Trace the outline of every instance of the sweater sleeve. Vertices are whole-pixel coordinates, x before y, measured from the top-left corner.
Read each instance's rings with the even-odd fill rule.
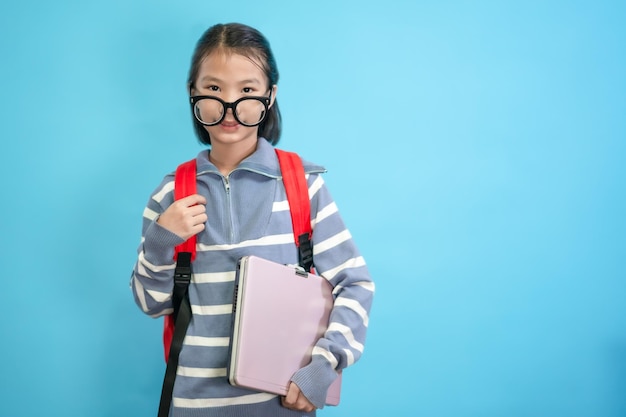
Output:
[[[318,408],[323,408],[328,388],[337,376],[337,372],[353,364],[359,359],[363,352],[370,311],[375,287],[364,261],[342,219],[320,175],[309,175],[309,195],[311,199],[314,262],[317,273],[329,281],[334,287],[333,292],[335,299],[328,329],[313,349],[311,362],[297,372],[292,379],[299,387],[304,395]]]
[[[136,304],[147,314],[154,317],[172,313],[171,298],[175,265],[173,258],[175,246],[182,243],[183,239],[159,225],[156,221],[160,215],[173,201],[173,178],[168,175],[151,196],[143,213],[143,222],[141,242],[137,250],[138,256],[131,279],[131,287]]]

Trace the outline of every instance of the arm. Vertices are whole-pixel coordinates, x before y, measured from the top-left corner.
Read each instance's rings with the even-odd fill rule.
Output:
[[[131,281],[131,286],[136,303],[145,313],[155,317],[172,313],[171,298],[175,265],[173,258],[174,247],[193,235],[203,230],[206,220],[204,196],[195,195],[173,202],[173,181],[164,181],[150,199],[144,211],[141,245],[138,249],[138,259],[135,265]]]
[[[337,372],[356,362],[360,357],[363,351],[370,310],[374,291],[374,285],[365,264],[341,218],[336,206],[324,184],[321,176],[311,175],[309,179],[309,192],[311,199],[312,220],[314,227],[313,238],[315,267],[320,275],[330,281],[334,288],[335,302],[330,318],[329,326],[323,338],[319,340],[314,349],[311,363],[297,372],[292,379],[308,400],[318,408],[322,408],[325,401],[327,389],[337,376]]]

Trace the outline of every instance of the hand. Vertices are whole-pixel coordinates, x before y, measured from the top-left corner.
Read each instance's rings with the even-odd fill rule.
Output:
[[[311,412],[317,408],[302,394],[299,387],[295,383],[291,382],[288,389],[287,395],[281,398],[281,402],[283,406],[289,409],[297,411]]]
[[[204,224],[207,220],[206,209],[206,200],[202,195],[195,194],[176,201],[163,212],[158,219],[157,223],[169,231],[186,240],[192,236],[197,234],[206,228]]]

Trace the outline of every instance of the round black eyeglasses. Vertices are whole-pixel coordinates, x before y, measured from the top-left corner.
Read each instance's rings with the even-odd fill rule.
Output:
[[[244,126],[251,127],[259,125],[266,117],[271,99],[271,90],[269,97],[253,96],[247,96],[230,103],[226,102],[219,98],[214,96],[194,96],[190,97],[191,104],[193,108],[193,113],[198,122],[206,126],[212,126],[220,124],[224,119],[229,108],[230,108],[235,119],[238,123]]]

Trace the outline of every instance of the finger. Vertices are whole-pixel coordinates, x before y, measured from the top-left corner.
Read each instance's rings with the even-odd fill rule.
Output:
[[[202,229],[204,229],[204,225],[207,220],[207,216],[205,215],[200,215],[196,216],[187,216],[184,221],[185,226],[188,228],[195,228],[198,226],[202,226]]]
[[[209,217],[205,214],[203,213],[199,215],[193,217],[195,225],[196,224],[203,224],[207,222],[208,218]]]
[[[191,227],[191,234],[190,236],[196,235],[201,232],[205,229],[205,227],[204,223],[200,223]]]
[[[281,398],[282,405],[290,409],[300,411],[309,412],[314,411],[316,407],[306,398],[299,388],[295,383],[291,382],[286,396]]]
[[[204,214],[206,211],[206,207],[203,205],[193,205],[195,206],[187,207],[187,214],[191,216],[198,216]]]
[[[309,412],[314,411],[315,407],[302,392],[300,392],[298,398],[296,405],[296,408],[301,411]]]
[[[287,394],[283,399],[283,405],[287,407],[288,408],[292,408],[295,406],[298,399],[300,393],[300,389],[299,388],[295,383],[291,382],[288,388],[288,390]]]
[[[188,196],[178,200],[176,200],[185,206],[190,207],[198,204],[205,205],[206,201],[205,197],[199,194],[194,194],[189,196]]]

